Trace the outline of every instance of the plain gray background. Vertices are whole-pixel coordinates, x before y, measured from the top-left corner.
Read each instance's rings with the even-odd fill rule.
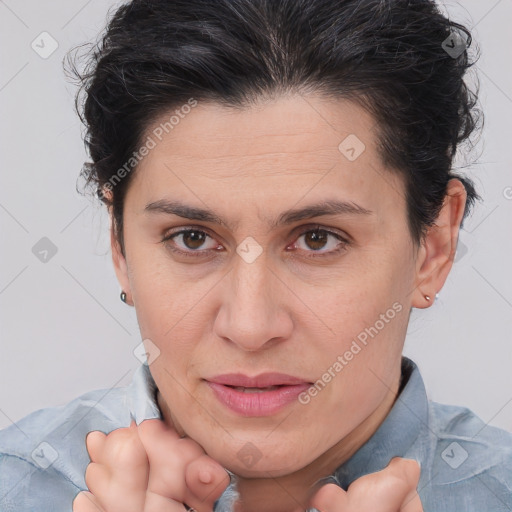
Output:
[[[37,409],[64,404],[89,390],[127,385],[139,363],[132,351],[141,342],[134,310],[119,301],[119,288],[111,262],[106,212],[94,201],[77,193],[76,182],[83,162],[87,160],[82,141],[82,127],[72,107],[76,88],[65,79],[61,63],[65,53],[78,44],[95,40],[105,25],[108,8],[121,3],[100,0],[72,1],[0,0],[0,49],[1,55],[0,100],[1,115],[0,258],[0,429]],[[512,431],[512,258],[512,210],[511,135],[512,93],[510,63],[512,0],[441,3],[452,19],[469,26],[483,53],[476,67],[481,83],[481,102],[486,115],[485,129],[473,156],[479,162],[468,170],[484,200],[465,223],[455,265],[433,308],[413,311],[404,352],[419,364],[430,398],[440,402],[468,406],[486,422]],[[41,40],[41,32],[48,32],[59,46],[48,58],[42,58],[30,45]],[[51,240],[58,252],[43,263],[31,250],[44,236]],[[49,36],[45,36],[44,52],[51,49]]]

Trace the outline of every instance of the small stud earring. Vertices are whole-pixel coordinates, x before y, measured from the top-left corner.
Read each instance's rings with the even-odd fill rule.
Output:
[[[126,302],[127,296],[125,292],[123,290],[120,294],[120,298],[125,304]]]
[[[427,301],[430,301],[431,300],[430,296],[426,295],[424,296]]]

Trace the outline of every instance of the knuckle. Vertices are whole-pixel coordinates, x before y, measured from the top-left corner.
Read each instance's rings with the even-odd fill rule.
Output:
[[[82,491],[76,495],[72,503],[72,512],[81,512],[83,509],[81,505],[83,497],[84,491]]]
[[[132,448],[129,442],[119,442],[109,448],[108,453],[108,459],[111,464],[117,467],[130,467],[134,461]]]
[[[103,509],[99,507],[99,505],[95,502],[92,494],[86,491],[80,491],[75,497],[72,503],[72,512],[86,512],[91,510],[90,504],[93,502],[95,506],[95,510],[98,512],[103,512]]]
[[[98,447],[102,445],[106,438],[106,436],[103,432],[99,431],[91,431],[86,434],[85,441],[87,451],[91,459],[93,459],[94,453],[92,452],[96,452]]]
[[[107,442],[121,442],[132,437],[133,436],[133,432],[130,428],[124,427],[123,428],[119,428],[112,431],[107,435]]]
[[[110,464],[117,466],[130,467],[140,464],[142,460],[145,460],[145,451],[140,441],[136,432],[126,428],[122,428],[114,431],[108,435],[105,447],[105,454]]]
[[[93,464],[95,463],[89,463],[87,467],[85,473],[85,481],[86,485],[89,490],[94,487],[95,480],[94,475],[94,468]]]
[[[415,460],[411,459],[398,458],[394,458],[390,464],[390,469],[393,464],[393,474],[396,478],[400,480],[408,483],[415,482],[419,479],[421,471],[419,463]]]

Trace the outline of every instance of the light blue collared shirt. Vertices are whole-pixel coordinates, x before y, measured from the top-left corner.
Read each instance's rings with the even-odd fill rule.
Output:
[[[403,387],[391,411],[375,433],[351,458],[337,469],[330,479],[346,490],[350,483],[361,476],[381,470],[396,456],[417,460],[422,465],[418,491],[425,512],[512,512],[512,433],[487,425],[468,409],[436,403],[428,400],[422,378],[415,363],[403,356],[402,363]],[[0,432],[0,512],[71,512],[73,499],[81,490],[86,490],[85,471],[90,461],[84,441],[88,432],[98,430],[108,433],[118,428],[129,426],[132,418],[139,424],[145,419],[162,418],[156,399],[157,388],[147,365],[142,365],[135,372],[131,384],[120,388],[91,391],[62,406],[38,410]],[[232,481],[215,505],[215,512],[232,512],[232,504],[236,496],[236,477],[231,474]]]

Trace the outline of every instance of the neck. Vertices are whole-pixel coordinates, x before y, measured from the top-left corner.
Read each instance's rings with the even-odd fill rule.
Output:
[[[268,512],[304,512],[309,506],[309,501],[322,485],[318,480],[327,477],[354,455],[358,449],[364,445],[376,431],[390,411],[399,393],[400,375],[398,375],[393,385],[379,407],[351,432],[310,464],[295,472],[281,477],[261,478],[245,478],[237,475],[237,490],[239,494],[239,498],[235,504],[234,512],[260,512],[264,510]],[[181,426],[172,422],[170,409],[158,390],[157,400],[165,422],[173,427],[181,437],[185,434]]]
[[[327,477],[354,455],[360,447],[367,442],[387,416],[393,405],[398,394],[399,380],[389,392],[385,399],[375,411],[347,436],[342,439],[309,465],[296,472],[281,477],[271,478],[245,478],[238,476],[237,489],[240,497],[235,506],[235,512],[259,512],[263,509],[267,512],[302,512],[309,508],[308,502],[325,482],[317,484],[318,480]]]

